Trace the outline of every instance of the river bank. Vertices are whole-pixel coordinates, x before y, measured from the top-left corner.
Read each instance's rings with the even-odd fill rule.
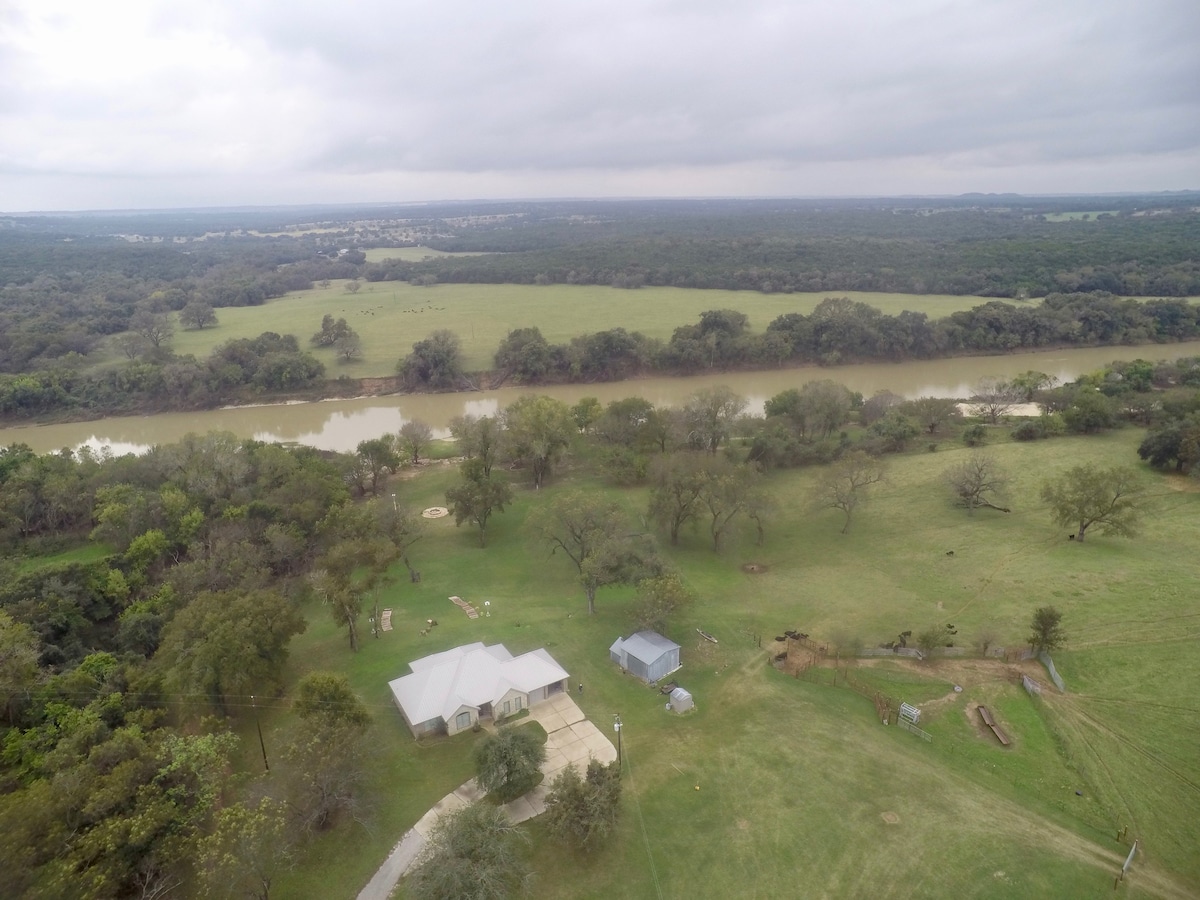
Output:
[[[523,394],[544,394],[572,404],[589,395],[604,403],[637,395],[658,406],[678,406],[698,390],[723,385],[748,398],[751,412],[761,413],[763,403],[773,395],[815,379],[832,379],[868,397],[883,389],[911,398],[926,396],[961,398],[969,396],[975,383],[985,377],[1007,378],[1035,368],[1065,383],[1116,360],[1165,359],[1200,356],[1200,341],[1176,344],[1092,348],[1020,354],[998,357],[964,357],[927,361],[730,373],[682,377],[659,377],[617,382],[495,389],[435,394],[397,394],[236,407],[214,410],[103,418],[90,421],[0,428],[0,447],[22,441],[39,453],[85,445],[118,453],[140,452],[152,445],[177,441],[190,432],[229,431],[242,438],[307,444],[325,450],[353,451],[360,441],[398,430],[407,420],[423,421],[443,436],[455,415],[493,415]]]

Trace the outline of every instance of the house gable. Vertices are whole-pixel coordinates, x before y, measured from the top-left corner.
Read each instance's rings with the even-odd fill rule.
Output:
[[[395,701],[414,734],[424,733],[427,724],[440,719],[448,733],[453,734],[476,722],[482,708],[484,715],[502,715],[506,699],[511,711],[536,703],[558,690],[564,689],[569,675],[544,648],[514,658],[503,645],[487,646],[477,643],[433,654],[410,663],[411,673],[389,682]]]

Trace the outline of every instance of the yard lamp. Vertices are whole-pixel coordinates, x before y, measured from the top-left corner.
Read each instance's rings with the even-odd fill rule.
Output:
[[[617,736],[618,762],[619,770],[622,765],[622,741],[621,736],[622,724],[620,714],[614,714],[614,730]]]

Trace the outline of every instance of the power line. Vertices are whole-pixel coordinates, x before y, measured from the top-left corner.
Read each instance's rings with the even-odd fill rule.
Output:
[[[638,817],[643,840],[647,855],[652,879],[657,895],[661,900],[664,896],[657,872],[641,807],[638,798],[633,776],[632,763],[627,750],[624,754],[629,773],[631,791]]]

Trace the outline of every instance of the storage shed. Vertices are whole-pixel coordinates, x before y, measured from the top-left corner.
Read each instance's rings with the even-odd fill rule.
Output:
[[[625,670],[648,682],[656,682],[680,668],[680,645],[655,632],[649,631],[640,631],[627,638],[618,638],[610,648],[610,658]]]
[[[671,692],[669,702],[672,710],[677,713],[681,713],[690,710],[694,708],[694,701],[692,695],[685,689],[681,687],[677,687]]]

